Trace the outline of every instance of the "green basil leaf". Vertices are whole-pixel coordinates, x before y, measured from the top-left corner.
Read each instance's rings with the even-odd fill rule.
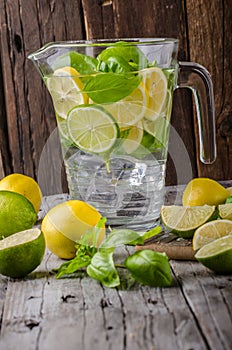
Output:
[[[134,70],[132,66],[123,59],[122,57],[118,56],[114,56],[112,57],[108,57],[106,61],[103,61],[99,62],[97,69],[100,71],[105,72],[110,72],[117,73],[117,74],[129,72]]]
[[[53,70],[63,67],[70,66],[77,70],[77,72],[81,75],[87,75],[95,73],[97,70],[97,66],[98,62],[97,59],[91,57],[87,55],[84,55],[74,51],[71,51],[60,56],[56,59],[53,65]]]
[[[148,61],[145,55],[138,47],[134,46],[130,46],[130,43],[121,41],[116,43],[113,46],[108,48],[104,50],[99,54],[97,58],[99,62],[105,61],[106,62],[109,58],[110,57],[120,57],[124,59],[127,62],[131,64],[133,69],[140,70],[148,67]]]
[[[226,198],[226,202],[225,203],[227,204],[232,203],[232,196],[230,196]]]
[[[106,248],[116,247],[123,244],[130,244],[131,242],[139,240],[141,238],[141,234],[132,230],[128,229],[121,229],[117,230],[113,230],[108,236],[101,246],[101,248],[107,249]],[[142,242],[143,244],[143,239]]]
[[[157,226],[148,231],[144,233],[145,234],[141,237],[145,240],[154,236],[155,236],[161,232],[162,230],[161,226]]]
[[[157,287],[166,287],[171,285],[172,279],[171,270],[167,255],[164,253],[159,253],[152,250],[141,250],[128,257],[125,261],[125,265],[135,280],[142,284]]]
[[[97,280],[107,287],[111,287],[110,288],[118,286],[120,284],[120,280],[116,269],[114,263],[113,259],[113,255],[114,249],[109,249],[107,250],[102,250],[96,253],[93,257],[91,261],[91,263],[87,268],[87,274],[91,277]]]
[[[96,248],[95,250],[88,247],[83,246],[79,246],[78,248],[76,257],[71,260],[64,263],[56,270],[57,274],[56,273],[56,278],[60,278],[64,275],[68,275],[73,273],[82,268],[88,266],[91,262],[92,257],[96,252]]]
[[[87,83],[83,92],[87,93],[92,100],[97,103],[109,103],[118,101],[127,96],[131,94],[139,84],[142,78],[139,76],[128,74],[104,73],[99,73],[89,79]]]
[[[93,228],[88,230],[87,232],[82,235],[81,239],[76,242],[80,245],[92,247],[97,247],[97,243],[99,239],[99,236],[101,232],[102,227],[103,228],[106,221],[106,218],[104,217],[103,216]]]

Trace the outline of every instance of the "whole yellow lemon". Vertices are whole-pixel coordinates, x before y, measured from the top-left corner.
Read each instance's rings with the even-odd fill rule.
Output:
[[[66,259],[70,259],[74,257],[76,253],[75,243],[78,240],[98,223],[101,218],[101,214],[92,206],[85,202],[78,200],[70,200],[57,205],[48,211],[42,222],[41,229],[45,237],[46,244],[49,250],[60,258]],[[97,245],[99,246],[105,235],[105,227],[100,229]]]

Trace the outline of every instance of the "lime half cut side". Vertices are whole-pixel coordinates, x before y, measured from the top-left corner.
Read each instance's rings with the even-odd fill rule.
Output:
[[[70,137],[75,144],[82,150],[92,153],[102,153],[106,152],[112,148],[119,134],[119,129],[116,122],[110,114],[101,107],[96,105],[85,105],[87,106],[82,106],[72,109],[68,116],[68,129]]]
[[[194,232],[198,227],[202,225],[208,221],[212,218],[215,211],[215,206],[207,206],[209,205],[194,207],[182,206],[178,206],[172,205],[174,206],[163,206],[161,209],[161,218],[164,225],[168,230],[177,234],[182,237],[186,238],[190,238],[193,236]]]
[[[225,203],[227,204],[222,204],[218,206],[219,212],[219,216],[223,219],[225,219],[232,220],[232,203]]]
[[[220,274],[232,274],[232,235],[228,235],[217,239],[205,245],[195,254],[195,258],[205,266],[210,269]]]
[[[203,225],[196,230],[193,237],[193,249],[196,250],[200,249],[200,248],[206,244],[210,243],[210,242],[227,235],[232,235],[232,221],[228,220],[213,220]]]
[[[20,278],[24,277],[35,269],[41,262],[43,258],[45,250],[45,240],[43,234],[39,228],[33,228],[28,230],[18,232],[4,239],[0,240],[0,273],[6,276],[14,278]]]

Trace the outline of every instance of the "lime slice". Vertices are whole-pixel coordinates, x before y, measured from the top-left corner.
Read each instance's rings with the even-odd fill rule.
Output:
[[[6,276],[14,278],[20,278],[24,277],[35,269],[41,262],[44,255],[45,249],[45,239],[39,228],[34,228],[32,229],[18,232],[0,241],[0,273]]]
[[[91,153],[102,153],[108,151],[114,144],[119,134],[119,129],[112,116],[106,111],[102,108],[98,106],[94,105],[86,105],[88,106],[83,106],[72,109],[68,116],[68,126],[69,134],[74,143],[81,149]]]
[[[1,190],[0,193],[0,239],[8,236],[19,231],[20,231],[32,228],[35,223],[37,218],[37,214],[31,202],[27,198],[20,194],[15,192]]]
[[[195,254],[195,258],[201,263],[208,268],[218,273],[223,274],[232,274],[232,235],[229,236],[225,236],[215,240],[205,245]]]
[[[69,111],[74,107],[83,104],[87,103],[88,99],[86,94],[82,93],[84,86],[82,82],[79,77],[79,73],[75,69],[71,67],[63,67],[65,68],[60,68],[55,71],[51,77],[48,77],[46,81],[47,87],[52,97],[55,110],[58,115],[63,118],[66,119]]]
[[[141,121],[136,124],[137,125],[132,126],[125,141],[124,141],[122,146],[128,155],[134,152],[139,146],[142,140],[143,136],[143,125]]]
[[[147,108],[145,115],[146,119],[155,120],[161,113],[163,109],[166,102],[167,88],[167,79],[161,68],[156,67],[152,67],[154,68],[145,69],[140,72],[143,77],[143,83],[148,93],[148,103]]]
[[[223,219],[232,220],[232,203],[227,203],[229,204],[222,204],[218,206],[219,212],[219,216]]]
[[[191,238],[194,232],[197,228],[205,223],[212,218],[215,211],[215,206],[211,206],[205,205],[206,206],[192,207],[178,206],[172,205],[174,206],[163,206],[161,209],[161,218],[163,223],[166,228],[172,232],[176,233],[180,236],[186,238]]]
[[[148,98],[147,93],[143,85],[141,83],[130,95],[119,101],[115,103],[105,105],[104,108],[113,116],[120,128],[125,128],[134,125],[140,121],[143,117],[147,108],[147,100]]]
[[[218,238],[228,235],[232,234],[232,221],[228,220],[216,220],[209,222],[198,228],[195,232],[193,238],[193,249],[196,250],[200,248],[206,244]]]

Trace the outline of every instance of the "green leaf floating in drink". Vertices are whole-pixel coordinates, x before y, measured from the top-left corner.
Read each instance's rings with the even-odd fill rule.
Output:
[[[87,83],[85,87],[84,91],[94,102],[99,103],[109,103],[116,102],[131,94],[139,84],[141,81],[141,77],[137,75],[127,74],[119,74],[108,72],[110,73],[99,73],[92,77]]]

